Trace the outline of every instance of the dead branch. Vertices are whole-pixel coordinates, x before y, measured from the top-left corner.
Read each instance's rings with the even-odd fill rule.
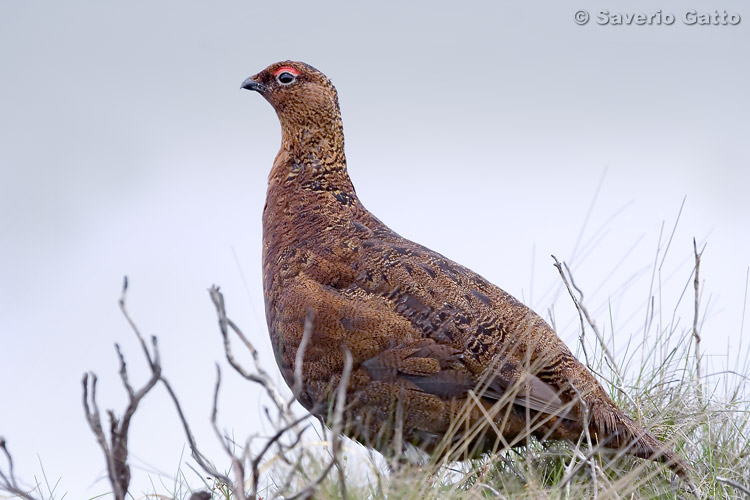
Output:
[[[332,427],[331,429],[332,459],[316,478],[294,496],[289,497],[289,500],[312,498],[318,486],[325,478],[335,464],[339,472],[339,485],[341,490],[342,498],[346,500],[347,496],[344,471],[339,459],[341,447],[341,435],[343,431],[344,420],[343,416],[346,403],[346,389],[348,385],[351,374],[353,363],[351,352],[344,345],[343,349],[345,358],[343,371],[335,393],[335,401]]]
[[[298,425],[311,416],[310,412],[297,419],[291,410],[291,405],[303,388],[302,366],[306,347],[312,335],[314,317],[309,310],[306,316],[302,341],[295,356],[295,366],[293,388],[293,399],[287,402],[283,398],[269,375],[260,364],[258,354],[253,345],[237,326],[227,316],[224,298],[218,287],[212,286],[209,291],[211,299],[217,311],[219,327],[224,340],[225,354],[230,364],[243,378],[260,385],[271,398],[284,425],[277,427],[276,433],[267,440],[261,450],[251,458],[249,444],[249,439],[239,456],[232,451],[232,444],[220,431],[217,424],[218,393],[220,384],[220,372],[217,366],[217,382],[215,387],[212,417],[212,426],[225,451],[230,457],[234,474],[233,488],[238,499],[256,499],[258,494],[261,464],[273,446],[278,445],[280,458],[290,465],[290,470],[281,488],[275,495],[280,495],[289,488],[298,472],[303,455],[294,463],[287,461],[285,455],[299,448],[305,428],[300,429]],[[352,355],[347,349],[344,353],[345,361],[341,379],[336,390],[332,428],[332,458],[316,477],[295,494],[284,498],[311,498],[320,484],[334,466],[338,467],[342,497],[346,498],[345,478],[340,460],[341,446],[341,438],[344,422],[344,411],[346,400],[346,390],[352,370]],[[249,371],[239,363],[232,352],[229,336],[230,329],[236,334],[250,352],[255,366],[255,372]],[[251,486],[248,495],[241,491],[249,468]],[[291,434],[291,445],[282,444],[281,439]],[[187,424],[183,420],[183,424],[187,429]]]
[[[633,408],[640,408],[623,386],[624,380],[623,376],[613,355],[605,343],[603,336],[583,303],[584,292],[577,286],[569,267],[564,262],[565,270],[570,278],[570,282],[579,295],[578,299],[574,296],[561,265],[554,255],[551,256],[555,261],[555,266],[558,270],[575,305],[578,312],[581,325],[581,332],[580,341],[583,348],[586,359],[587,368],[594,373],[603,379],[606,379],[603,375],[599,373],[589,364],[584,343],[584,328],[583,317],[586,317],[586,321],[594,332],[605,355],[605,360],[612,371],[616,375],[616,380],[610,380],[609,383],[622,394],[632,404]]]
[[[15,475],[14,464],[12,456],[7,448],[6,440],[0,435],[0,446],[8,464],[8,471],[6,472],[0,467],[0,490],[9,493],[25,500],[38,500],[29,493],[34,490],[27,491],[21,488]]]
[[[235,481],[233,486],[234,494],[238,500],[246,500],[244,488],[245,475],[244,466],[244,460],[233,453],[229,440],[224,437],[219,430],[217,422],[218,408],[218,398],[221,381],[221,371],[217,364],[217,377],[215,385],[211,417],[211,423],[214,430],[226,453],[231,459],[231,467],[235,477]],[[251,498],[255,498],[256,493],[254,488]],[[226,484],[232,485],[231,481]]]
[[[264,446],[254,459],[250,461],[252,477],[252,486],[254,494],[257,495],[260,477],[260,465],[266,454],[272,446],[276,443],[287,433],[294,429],[299,424],[311,416],[309,414],[297,418],[292,423],[285,426],[280,429],[266,442]],[[297,431],[293,441],[286,451],[290,451],[297,447],[300,442],[303,433],[307,428]],[[289,479],[291,478],[298,467],[293,467]],[[283,491],[283,487],[280,491]]]
[[[295,400],[299,398],[303,387],[302,374],[302,368],[304,360],[304,355],[309,341],[312,336],[314,313],[312,309],[308,309],[306,314],[304,326],[303,335],[295,355],[294,379],[292,391],[293,394],[291,399],[287,402],[286,411],[289,412],[291,406]]]
[[[279,439],[309,416],[303,416],[280,429],[277,433],[268,440],[260,452],[250,461],[250,439],[239,454],[235,454],[232,449],[232,444],[220,431],[218,425],[218,398],[221,382],[221,371],[217,364],[217,378],[215,383],[211,416],[211,424],[224,450],[230,458],[231,466],[234,476],[233,480],[216,469],[198,448],[195,439],[176,395],[166,380],[162,378],[176,408],[190,447],[192,456],[205,473],[209,475],[228,486],[237,500],[258,499],[259,469],[260,462],[265,458],[268,451]],[[245,461],[250,463],[252,487],[248,494],[245,490]],[[299,442],[301,435],[301,431],[290,448],[293,449]]]
[[[225,354],[228,361],[233,368],[244,378],[261,385],[274,403],[281,415],[288,423],[292,419],[285,413],[286,403],[267,372],[263,368],[260,364],[257,351],[253,345],[242,332],[231,320],[227,318],[223,296],[218,286],[212,286],[209,290],[211,299],[217,311],[219,326],[224,342]],[[231,347],[229,336],[229,328],[231,328],[250,352],[255,366],[256,373],[251,373],[241,366],[234,356]]]
[[[576,284],[569,268],[565,262],[561,265],[554,255],[551,255],[555,262],[555,266],[558,270],[574,303],[579,314],[579,318],[581,322],[581,332],[580,341],[583,346],[584,334],[583,316],[594,333],[601,347],[610,367],[617,377],[619,384],[622,385],[623,377],[614,356],[608,347],[601,332],[587,309],[583,303],[583,292]],[[563,264],[573,287],[579,294],[579,298],[575,297],[562,269]],[[587,367],[589,364],[584,345],[584,354],[586,357]]]
[[[719,476],[715,479],[720,482],[728,485],[742,492],[746,495],[750,496],[750,489],[733,480]]]
[[[246,500],[259,498],[260,464],[274,445],[279,445],[282,455],[298,449],[305,428],[299,430],[299,424],[311,417],[310,413],[296,419],[289,407],[292,402],[286,403],[266,371],[260,366],[257,351],[241,331],[226,315],[223,297],[217,287],[212,287],[210,293],[218,314],[220,328],[224,341],[226,357],[235,370],[245,378],[261,385],[274,402],[280,417],[286,422],[267,440],[259,453],[251,457],[249,438],[238,456],[232,450],[232,442],[220,432],[217,422],[218,408],[218,397],[221,381],[221,373],[218,365],[211,417],[212,426],[225,451],[230,457],[234,480],[219,471],[200,451],[175,392],[162,373],[159,350],[156,337],[151,337],[150,349],[128,312],[125,303],[128,281],[125,277],[119,302],[120,308],[141,346],[151,371],[151,376],[141,389],[134,388],[130,380],[125,359],[118,343],[115,347],[119,362],[119,375],[128,397],[128,403],[121,417],[108,409],[109,429],[105,430],[97,400],[97,376],[92,372],[84,374],[82,381],[84,410],[88,424],[105,456],[108,476],[115,500],[124,500],[128,492],[131,476],[128,461],[128,435],[131,421],[144,397],[161,381],[164,385],[175,406],[194,459],[204,472],[231,488],[235,499]],[[337,466],[342,497],[347,498],[344,470],[340,460],[346,391],[352,369],[352,355],[347,349],[344,353],[344,368],[335,396],[331,444],[332,458],[317,477],[307,484],[295,495],[288,498],[311,498],[331,469]],[[38,500],[19,486],[15,474],[13,461],[4,439],[0,438],[0,445],[8,463],[7,472],[0,467],[0,491],[5,491],[25,500]],[[234,358],[229,340],[229,329],[234,331],[251,353],[257,373],[250,373]],[[291,485],[303,457],[302,453],[296,465],[290,472],[285,483]],[[248,494],[245,490],[246,464],[251,468],[251,489]],[[305,337],[310,338],[313,318],[308,314],[305,325]],[[302,376],[300,367],[295,374],[295,385],[302,390]],[[289,445],[279,443],[291,432],[295,433]],[[303,365],[304,345],[297,354],[298,365]],[[206,494],[198,493],[194,498],[203,498]]]
[[[570,269],[566,263],[563,263],[570,280],[572,286],[579,294],[578,306],[582,312],[592,330],[593,330],[598,341],[603,350],[605,357],[610,367],[617,376],[621,384],[623,379],[623,378],[613,354],[612,354],[607,345],[601,332],[589,313],[583,302],[584,295],[582,290],[577,285]]]
[[[698,323],[700,299],[700,286],[699,275],[701,259],[705,246],[698,252],[695,238],[693,238],[694,255],[695,259],[694,286],[694,306],[693,329],[693,335],[695,342],[696,376],[696,389],[700,403],[703,401],[702,392],[701,363],[700,348],[701,338],[698,329]]]
[[[551,256],[555,262],[554,266],[556,267],[575,305],[579,316],[581,331],[579,338],[586,362],[587,367],[591,366],[589,360],[585,344],[585,329],[582,310],[578,301],[574,295],[560,263],[554,255]]]
[[[83,405],[88,424],[105,456],[109,480],[116,500],[124,500],[127,493],[131,477],[128,461],[128,437],[130,422],[143,398],[149,393],[160,379],[161,375],[160,357],[156,337],[151,337],[151,352],[139,330],[129,315],[125,306],[125,301],[128,284],[127,276],[125,277],[119,302],[120,308],[140,343],[151,370],[151,377],[142,388],[136,391],[129,382],[125,360],[121,352],[119,345],[115,344],[120,364],[119,374],[129,399],[121,418],[117,417],[113,410],[108,410],[109,424],[109,443],[104,431],[96,398],[97,377],[93,372],[84,374],[82,381],[83,391]]]
[[[341,444],[341,438],[344,423],[343,414],[346,401],[346,392],[353,365],[352,355],[349,349],[343,346],[345,361],[342,377],[337,388],[332,433],[332,462],[335,463],[338,473],[339,485],[341,492],[342,499],[347,500],[347,495],[344,468],[340,460]]]
[[[161,380],[174,404],[188,441],[192,456],[205,473],[231,487],[232,483],[231,479],[217,470],[203,454],[198,448],[196,441],[185,416],[176,394],[166,379],[162,376]],[[244,491],[240,488],[240,493],[234,492],[238,500],[245,500]],[[218,389],[219,380],[217,380],[216,393]]]

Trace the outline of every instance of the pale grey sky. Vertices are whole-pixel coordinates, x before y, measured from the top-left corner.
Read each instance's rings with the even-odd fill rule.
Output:
[[[750,260],[750,147],[747,49],[750,45],[750,10],[743,1],[703,2],[706,10],[741,14],[738,26],[685,26],[685,2],[463,2],[372,3],[366,7],[343,2],[207,2],[5,1],[0,8],[0,433],[8,439],[20,475],[28,482],[40,474],[37,456],[68,498],[89,498],[106,490],[100,453],[83,420],[79,380],[86,369],[99,374],[101,406],[123,409],[113,342],[121,343],[136,382],[146,380],[146,369],[134,338],[116,308],[123,274],[130,277],[129,310],[145,333],[159,335],[165,372],[180,395],[203,448],[221,458],[208,425],[215,361],[220,361],[227,376],[220,418],[238,437],[258,429],[260,393],[227,370],[207,288],[216,283],[224,290],[231,316],[249,333],[273,369],[264,321],[260,279],[260,219],[268,171],[279,144],[279,125],[271,107],[258,95],[239,90],[240,81],[278,59],[304,60],[327,74],[337,86],[344,119],[350,174],[365,205],[395,230],[470,267],[545,314],[554,301],[560,336],[574,347],[578,320],[548,255],[569,261],[600,323],[608,323],[610,303],[619,343],[641,335],[654,257],[664,222],[663,248],[685,197],[685,206],[661,271],[663,316],[670,317],[692,270],[692,237],[707,245],[702,271],[710,311],[703,326],[707,351],[719,355],[739,346],[746,275]],[[173,410],[161,388],[148,397],[134,422],[130,448],[136,459],[133,493],[151,488],[147,470],[173,475],[188,454]],[[678,18],[673,25],[603,26],[596,23],[598,10],[628,13],[672,12]],[[692,323],[691,295],[676,307],[683,326]],[[577,25],[573,15],[584,8],[592,15],[588,25]]]

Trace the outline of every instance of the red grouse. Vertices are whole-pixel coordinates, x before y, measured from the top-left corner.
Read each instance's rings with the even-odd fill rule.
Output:
[[[362,206],[347,172],[343,129],[336,89],[325,75],[305,63],[284,60],[243,81],[242,88],[259,92],[276,110],[282,129],[282,143],[271,170],[263,219],[263,280],[267,321],[276,359],[288,385],[293,386],[296,354],[305,330],[306,317],[312,318],[312,327],[301,370],[303,386],[297,395],[299,402],[318,417],[326,418],[344,369],[345,349],[352,354],[353,366],[347,387],[346,434],[387,454],[399,453],[402,444],[410,443],[428,452],[460,459],[504,447],[525,444],[530,434],[540,439],[578,440],[587,426],[591,437],[602,446],[647,459],[662,461],[683,477],[689,468],[675,453],[619,410],[597,380],[573,355],[548,324],[532,310],[479,275],[433,251],[396,234]]]

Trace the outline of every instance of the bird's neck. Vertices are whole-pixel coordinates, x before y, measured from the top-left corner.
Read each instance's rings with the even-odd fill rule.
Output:
[[[317,115],[308,116],[304,115],[291,117],[281,116],[280,118],[282,129],[282,148],[288,151],[301,160],[307,158],[314,158],[327,164],[339,162],[345,163],[344,148],[344,135],[342,122],[339,113],[323,113],[323,116]]]
[[[281,116],[282,132],[282,141],[280,150],[269,177],[269,183],[289,187],[301,187],[306,190],[333,193],[339,191],[351,196],[355,193],[346,168],[346,159],[344,151],[344,138],[342,122],[338,115],[333,115],[327,118],[315,117],[315,121],[303,117],[293,120]]]
[[[340,124],[332,124],[331,128],[323,129],[318,127],[311,129],[301,127],[283,128],[282,145],[270,174],[266,200],[263,216],[264,262],[272,263],[284,249],[316,245],[322,235],[348,217],[358,217],[364,212],[347,172],[343,146],[343,133]]]

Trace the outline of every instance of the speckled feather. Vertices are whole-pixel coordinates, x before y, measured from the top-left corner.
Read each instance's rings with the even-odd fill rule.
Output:
[[[243,87],[260,92],[276,110],[282,126],[282,145],[271,170],[263,219],[263,283],[269,332],[278,363],[287,383],[292,386],[296,352],[304,332],[305,317],[311,315],[313,328],[302,366],[303,388],[297,399],[306,407],[324,419],[344,366],[344,346],[353,355],[353,369],[347,391],[347,434],[386,453],[399,452],[395,437],[430,452],[447,453],[450,448],[440,441],[447,432],[454,443],[468,439],[459,458],[496,448],[504,443],[523,444],[530,433],[539,438],[577,440],[584,430],[586,414],[592,437],[605,447],[624,450],[631,455],[668,462],[673,470],[684,477],[687,464],[618,409],[590,372],[576,359],[543,319],[510,295],[472,271],[393,232],[362,206],[348,175],[344,150],[344,135],[336,90],[326,76],[305,63],[285,61],[273,65],[243,82]],[[494,423],[486,426],[486,414],[493,415]]]

